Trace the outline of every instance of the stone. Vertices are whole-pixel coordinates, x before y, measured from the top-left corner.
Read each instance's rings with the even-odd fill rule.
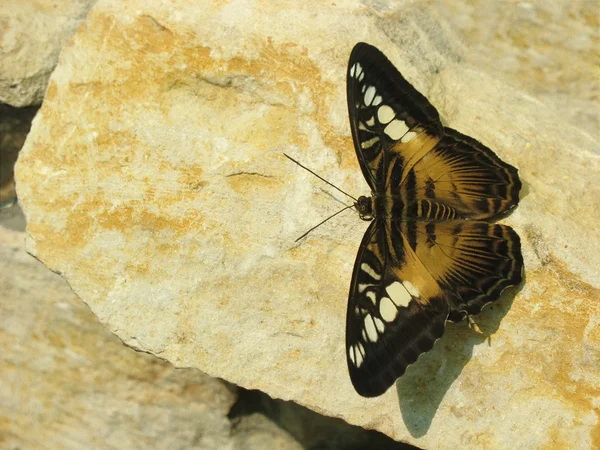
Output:
[[[504,81],[544,102],[548,108],[560,112],[562,118],[592,135],[595,140],[600,140],[600,85],[598,81],[597,62],[600,45],[600,25],[597,2],[589,2],[584,0],[541,2],[515,2],[508,7],[506,2],[490,2],[486,0],[466,0],[449,2],[434,2],[432,6],[435,13],[447,20],[451,28],[470,48],[464,55],[464,61],[495,76],[500,72]]]
[[[286,432],[280,428],[263,415],[256,413],[243,418],[234,428],[233,434],[237,449],[244,450],[261,450],[267,448],[271,448],[279,450],[301,450],[305,448],[297,442]]]
[[[236,448],[230,436],[231,425],[227,415],[237,398],[236,390],[194,369],[176,369],[168,363],[147,354],[137,353],[123,346],[120,340],[105,329],[71,290],[66,282],[24,251],[25,233],[0,227],[0,387],[0,448],[52,448],[73,449],[88,448],[91,442],[101,448]]]
[[[180,367],[195,367],[248,389],[255,389],[423,448],[592,448],[598,445],[600,394],[600,276],[600,232],[597,226],[600,203],[600,156],[598,139],[550,106],[504,81],[502,70],[491,75],[464,62],[465,49],[441,14],[426,2],[377,3],[367,8],[357,3],[294,5],[272,2],[255,9],[245,3],[167,4],[161,2],[100,0],[64,50],[16,167],[17,191],[27,219],[27,250],[64,277],[102,322],[130,347],[153,354]],[[349,51],[358,40],[377,45],[436,107],[447,124],[485,143],[506,161],[518,167],[524,184],[520,206],[504,220],[521,234],[527,281],[476,317],[482,336],[464,325],[449,325],[443,338],[382,397],[364,400],[354,392],[347,374],[344,345],[346,298],[355,255],[366,225],[351,213],[339,216],[295,244],[296,238],[347,200],[283,157],[286,151],[352,195],[367,194],[352,144],[346,113],[345,72]]]
[[[286,411],[276,415],[264,407],[247,414],[242,412],[233,417],[231,412],[252,408],[253,403],[243,391],[194,369],[176,369],[170,364],[146,353],[137,353],[122,345],[119,339],[102,326],[86,306],[73,293],[66,282],[24,251],[25,233],[7,229],[5,225],[10,222],[1,210],[0,215],[0,409],[0,448],[50,448],[73,449],[88,448],[93,441],[95,448],[144,448],[253,449],[273,448],[284,449],[315,448],[304,445],[314,442],[329,442],[333,431],[338,446],[318,448],[346,448],[355,442],[376,442],[381,449],[404,448],[380,433],[370,432],[321,415],[289,402],[277,409]],[[278,405],[276,401],[257,391],[253,397],[259,404]]]
[[[249,442],[245,430],[252,429],[256,431],[261,423],[265,425],[257,435],[273,435],[270,448],[275,447],[275,443],[284,434],[276,430],[263,419],[256,416],[264,416],[294,438],[305,449],[333,450],[340,449],[399,450],[416,450],[414,446],[393,441],[389,437],[373,430],[366,430],[359,427],[348,425],[343,419],[322,416],[293,402],[273,399],[259,391],[250,391],[243,389],[238,389],[239,395],[238,401],[231,410],[228,416],[232,422],[232,430],[237,434],[238,442]]]
[[[0,102],[19,107],[41,104],[47,86],[48,80],[58,61],[60,50],[82,21],[95,0],[3,0],[0,4]]]

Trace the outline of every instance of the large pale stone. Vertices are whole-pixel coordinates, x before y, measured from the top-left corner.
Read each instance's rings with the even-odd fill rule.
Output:
[[[488,448],[591,447],[598,444],[600,392],[600,300],[598,211],[600,204],[598,140],[563,119],[560,112],[500,81],[461,63],[461,45],[446,31],[449,26],[424,3],[398,1],[367,8],[351,2],[315,5],[243,2],[215,3],[138,1],[99,1],[63,53],[18,164],[17,189],[28,220],[28,249],[49,267],[63,275],[104,324],[130,346],[152,353],[181,366],[198,368],[248,388],[256,388],[425,448]],[[339,206],[338,194],[284,159],[281,152],[289,152],[353,195],[367,194],[353,150],[346,114],[345,70],[350,49],[359,39],[377,45],[438,108],[448,124],[483,141],[507,161],[518,167],[525,187],[519,208],[505,220],[521,234],[527,273],[524,287],[483,312],[478,323],[487,336],[479,336],[464,326],[449,326],[446,335],[384,397],[364,400],[354,392],[347,376],[344,348],[346,296],[355,254],[366,225],[350,212],[326,224],[298,245],[293,239]]]
[[[0,101],[18,107],[41,104],[51,72],[57,64],[59,52],[67,40],[76,29],[96,0],[1,0],[0,5]]]

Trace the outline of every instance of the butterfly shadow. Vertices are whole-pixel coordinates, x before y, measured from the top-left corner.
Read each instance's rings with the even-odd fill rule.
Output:
[[[466,320],[458,324],[448,323],[443,337],[438,340],[431,351],[421,355],[416,363],[408,367],[407,372],[396,382],[396,387],[400,409],[404,423],[411,435],[416,438],[424,436],[430,428],[433,419],[440,404],[451,385],[459,376],[465,366],[472,357],[474,347],[487,341],[489,346],[493,346],[493,334],[498,330],[501,320],[508,312],[517,293],[522,289],[525,279],[522,283],[511,289],[507,289],[498,300],[484,308],[481,313],[474,317],[475,322],[482,332],[480,333],[469,327]]]

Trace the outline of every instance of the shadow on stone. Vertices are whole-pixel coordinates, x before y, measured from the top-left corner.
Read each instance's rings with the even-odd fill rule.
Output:
[[[466,320],[460,323],[447,323],[446,331],[442,338],[437,341],[431,351],[420,356],[417,362],[409,367],[406,372],[396,383],[396,387],[401,415],[406,426],[411,435],[416,438],[424,436],[428,431],[438,408],[446,393],[452,384],[458,377],[472,356],[474,347],[487,341],[489,346],[492,347],[492,335],[498,330],[501,320],[508,313],[516,294],[522,289],[524,281],[516,287],[507,289],[497,301],[486,306],[479,315],[475,316],[474,320],[484,334],[479,334],[468,326]]]

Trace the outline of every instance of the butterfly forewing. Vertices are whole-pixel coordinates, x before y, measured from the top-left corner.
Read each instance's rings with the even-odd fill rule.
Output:
[[[373,195],[373,220],[360,245],[353,271],[348,303],[346,349],[350,378],[357,392],[366,397],[382,395],[421,353],[428,351],[442,334],[447,320],[458,321],[470,314],[477,314],[484,305],[496,299],[505,288],[521,283],[523,264],[518,236],[509,226],[479,221],[512,209],[517,203],[521,185],[515,168],[503,162],[488,148],[474,139],[442,126],[436,109],[409,84],[381,52],[368,44],[358,43],[351,53],[348,69],[348,108],[355,148],[361,168]]]
[[[382,53],[368,44],[360,43],[354,47],[349,60],[347,82],[347,96],[351,127],[357,155],[364,176],[373,191],[383,190],[390,181],[384,170],[395,160],[396,176],[402,177],[403,171],[407,170],[424,154],[436,144],[443,134],[443,129],[436,109],[402,77],[400,73]],[[400,178],[394,184],[399,185]]]
[[[386,223],[376,219],[370,225],[360,246],[353,273],[347,317],[346,342],[348,363],[351,380],[357,392],[366,397],[382,395],[420,354],[431,349],[435,341],[442,336],[448,315],[448,305],[439,286],[409,247],[402,236],[386,228]]]

